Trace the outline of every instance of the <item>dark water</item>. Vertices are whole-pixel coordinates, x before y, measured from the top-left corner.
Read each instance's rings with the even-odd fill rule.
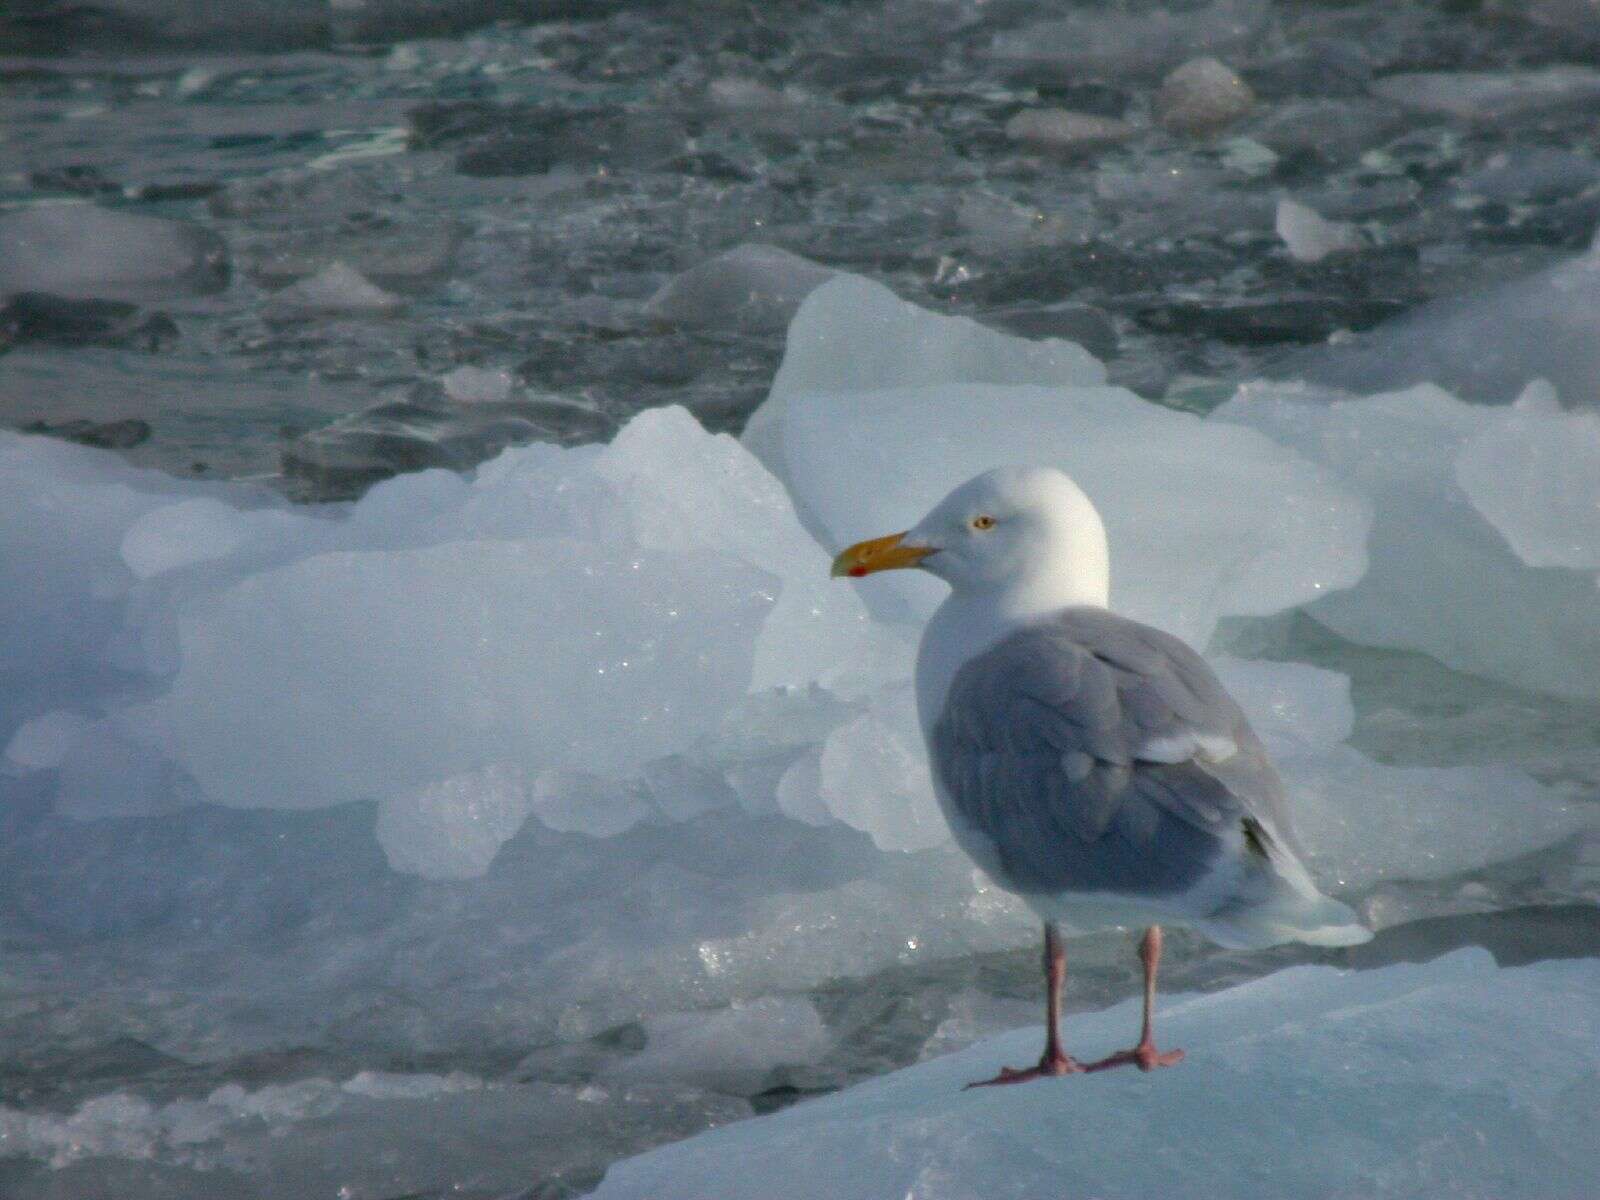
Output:
[[[684,403],[712,428],[736,428],[762,396],[781,351],[782,331],[720,320],[690,329],[651,319],[643,304],[672,275],[742,242],[762,242],[887,282],[906,298],[1033,336],[1072,336],[1109,361],[1113,378],[1152,398],[1259,373],[1292,349],[1531,268],[1587,242],[1598,211],[1594,105],[1577,82],[1525,111],[1463,120],[1373,96],[1374,82],[1410,70],[1525,70],[1592,61],[1594,44],[1544,11],[1472,4],[1179,6],[1179,43],[1128,34],[1114,8],[1026,3],[787,4],[765,12],[718,4],[561,6],[552,21],[490,25],[432,41],[393,41],[488,15],[544,15],[543,6],[375,4],[329,24],[313,5],[188,6],[129,2],[96,18],[68,5],[24,4],[0,29],[0,95],[7,141],[0,204],[85,204],[188,221],[222,239],[228,271],[219,291],[158,296],[108,331],[15,330],[0,373],[0,419],[12,427],[143,421],[150,433],[128,456],[184,474],[267,476],[301,496],[347,495],[389,469],[473,462],[509,439],[594,439],[643,406]],[[1251,111],[1212,135],[1170,133],[1158,123],[1160,76],[1180,59],[1207,46],[1237,68],[1256,98]],[[342,261],[391,294],[397,307],[379,316],[276,312],[274,291]],[[1282,195],[1364,229],[1368,249],[1309,263],[1290,259],[1272,225]],[[1061,151],[1008,134],[1008,120],[1040,108],[1127,119],[1114,144]],[[510,373],[510,408],[488,413],[439,401],[431,382],[464,363]],[[422,401],[354,424],[322,442],[295,440],[377,403]],[[1036,24],[1064,17],[1110,33],[1055,47]],[[154,310],[176,328],[155,338],[126,335]]]

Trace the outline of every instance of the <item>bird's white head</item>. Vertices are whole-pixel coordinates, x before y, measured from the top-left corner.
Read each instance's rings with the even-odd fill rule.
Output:
[[[1010,466],[992,469],[959,486],[909,531],[854,544],[835,558],[833,574],[855,577],[898,567],[918,567],[949,582],[955,594],[1004,598],[1009,608],[1044,611],[1073,604],[1106,605],[1109,591],[1109,559],[1104,525],[1089,499],[1067,475],[1055,468]]]

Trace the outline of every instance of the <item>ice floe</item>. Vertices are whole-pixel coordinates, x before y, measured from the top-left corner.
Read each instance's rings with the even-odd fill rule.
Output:
[[[1075,1194],[1129,1198],[1171,1195],[1428,1198],[1456,1192],[1525,1200],[1584,1194],[1600,1166],[1600,1153],[1586,1128],[1600,1096],[1600,960],[1555,961],[1502,970],[1483,950],[1467,950],[1427,963],[1354,973],[1327,967],[1296,967],[1220,993],[1165,1000],[1157,1023],[1160,1038],[1189,1052],[1181,1066],[1149,1076],[1132,1071],[965,1092],[964,1084],[1038,1056],[1041,1031],[1023,1029],[769,1117],[746,1121],[616,1164],[596,1193],[597,1200],[814,1197],[1017,1198]],[[1137,1031],[1135,1000],[1106,1011],[1068,1018],[1067,1048],[1090,1058],[1123,1047]]]
[[[1318,600],[1311,611],[1342,634],[1361,643],[1419,649],[1457,669],[1492,676],[1528,688],[1572,696],[1592,696],[1600,682],[1600,592],[1595,588],[1589,548],[1600,460],[1591,413],[1559,411],[1542,385],[1511,409],[1464,403],[1434,385],[1367,397],[1339,397],[1295,385],[1251,384],[1216,411],[1212,419],[1246,423],[1329,468],[1342,487],[1369,500],[1375,517],[1368,545],[1369,568],[1356,586]],[[1564,550],[1551,548],[1552,520],[1567,526]]]

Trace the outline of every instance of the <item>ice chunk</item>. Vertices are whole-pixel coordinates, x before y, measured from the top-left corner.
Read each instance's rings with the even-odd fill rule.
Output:
[[[973,989],[968,989],[949,997],[946,1017],[940,1022],[919,1053],[919,1062],[938,1058],[965,1048],[980,1040],[1007,1031],[1033,1025],[1038,1016],[1038,1003],[1019,1000],[1000,999]]]
[[[445,374],[440,381],[447,396],[451,399],[462,403],[499,402],[509,399],[513,383],[510,373],[502,369],[481,368],[472,366],[460,366]]]
[[[468,774],[430,784],[406,794],[385,799],[379,805],[376,834],[393,868],[432,879],[471,878],[485,873],[503,843],[515,835],[534,806],[521,771],[514,766],[491,765]]]
[[[806,296],[838,273],[779,247],[746,242],[675,276],[648,301],[645,311],[653,317],[678,326],[724,330],[775,331],[785,328]]]
[[[1062,18],[1037,22],[995,36],[990,54],[1015,73],[1040,82],[1087,78],[1121,83],[1131,76],[1153,76],[1199,54],[1226,56],[1247,47],[1266,22],[1267,5],[1261,0],[1218,0],[1210,6],[1183,10],[1159,9],[1130,13],[1101,9],[1076,11]]]
[[[955,213],[956,219],[967,235],[968,244],[983,253],[1000,255],[1084,238],[1093,226],[1094,218],[1088,201],[1080,197],[1067,197],[1047,211],[1029,204],[1017,203],[997,193],[974,189],[963,194]],[[1037,306],[1023,306],[1022,313],[1033,314],[1039,311]],[[1108,330],[1113,348],[1115,344],[1115,332]],[[1091,307],[1083,304],[1080,310]],[[993,313],[987,319],[994,321]]]
[[[1570,404],[1590,404],[1600,375],[1600,338],[1595,338],[1592,315],[1600,306],[1600,251],[1592,249],[1582,256],[1472,295],[1443,298],[1333,346],[1311,348],[1288,357],[1274,372],[1366,394],[1430,381],[1469,399],[1510,402],[1534,378],[1547,378]]]
[[[1221,659],[1217,664],[1222,679],[1253,721],[1286,781],[1291,817],[1316,875],[1328,887],[1343,892],[1364,890],[1379,881],[1440,879],[1547,847],[1593,824],[1592,808],[1507,767],[1405,768],[1379,764],[1343,743],[1354,725],[1347,678],[1302,664]],[[909,689],[887,688],[862,713],[830,734],[818,754],[801,756],[779,782],[778,801],[785,814],[816,824],[837,820],[868,833],[883,850],[916,850],[948,844],[949,834],[936,802]]]
[[[1533,21],[1575,37],[1580,44],[1600,42],[1600,7],[1592,0],[1523,0],[1516,4],[1506,4],[1502,6]]]
[[[310,807],[358,797],[396,795],[494,763],[517,763],[530,770],[566,765],[621,775],[713,728],[722,710],[747,688],[754,633],[772,604],[770,577],[732,558],[706,553],[674,555],[558,537],[531,537],[518,542],[463,540],[413,550],[327,553],[252,575],[224,592],[194,599],[177,619],[182,666],[168,693],[132,711],[128,720],[190,771],[215,801],[236,806]]]
[[[269,319],[307,318],[319,315],[384,315],[395,311],[403,304],[399,298],[376,286],[354,268],[342,262],[336,262],[319,273],[293,284],[274,294],[264,308]]]
[[[291,516],[274,512],[248,513],[213,498],[195,498],[153,510],[133,523],[122,541],[121,556],[136,577],[144,579],[193,564],[227,557],[244,544],[252,533],[291,522]]]
[[[1562,65],[1519,71],[1495,72],[1412,72],[1386,76],[1369,85],[1373,94],[1422,112],[1484,122],[1498,122],[1584,108],[1600,102],[1600,71],[1585,67]]]
[[[1502,426],[1537,425],[1537,411],[1496,409],[1464,403],[1433,386],[1361,399],[1334,400],[1297,386],[1250,384],[1213,414],[1213,420],[1245,422],[1332,469],[1348,490],[1367,496],[1376,512],[1368,549],[1371,565],[1358,587],[1320,599],[1311,612],[1348,639],[1371,644],[1419,649],[1457,669],[1492,676],[1524,687],[1585,698],[1600,688],[1600,599],[1592,575],[1524,566],[1458,483],[1456,462],[1480,432],[1496,440],[1493,453],[1512,455],[1505,465],[1517,464],[1516,438],[1495,432]],[[1570,416],[1560,419],[1571,437],[1564,467],[1577,473],[1577,493],[1561,496],[1544,490],[1546,479],[1503,478],[1499,490],[1532,486],[1547,504],[1584,506],[1584,422]],[[1495,487],[1474,476],[1485,450],[1466,469],[1492,510]]]
[[[821,796],[821,750],[809,750],[793,761],[777,782],[776,801],[779,811],[792,818],[812,825],[824,825],[835,819]],[[912,742],[904,742],[903,746],[913,746]]]
[[[1344,222],[1330,222],[1309,207],[1285,198],[1279,201],[1276,219],[1276,231],[1285,244],[1292,258],[1302,262],[1318,262],[1333,253],[1361,249],[1366,243],[1354,226]]]
[[[1328,888],[1341,892],[1362,890],[1381,880],[1440,880],[1548,847],[1595,823],[1593,806],[1544,787],[1520,771],[1502,766],[1442,768],[1381,766],[1349,747],[1337,746],[1314,753],[1281,755],[1278,764],[1291,791],[1291,811],[1314,875]]]
[[[1122,167],[1104,167],[1095,174],[1095,193],[1111,206],[1124,209],[1118,231],[1122,239],[1168,238],[1189,230],[1204,230],[1211,236],[1234,230],[1271,228],[1275,207],[1265,195],[1229,186],[1239,177],[1223,167],[1198,166],[1186,161],[1166,161],[1129,170]],[[1230,157],[1238,162],[1237,147]]]
[[[114,211],[89,204],[70,203],[34,206],[0,214],[0,293],[39,291],[67,297],[139,300],[220,290],[228,280],[228,255],[219,235],[193,223]]]
[[[654,810],[636,786],[578,771],[554,769],[541,772],[532,785],[529,808],[550,829],[565,832],[579,832],[595,837],[614,837],[653,815]]]
[[[1441,768],[1384,766],[1342,743],[1354,724],[1347,678],[1302,664],[1223,659],[1217,665],[1223,681],[1248,714],[1284,778],[1293,822],[1315,875],[1324,886],[1341,892],[1362,890],[1381,880],[1435,880],[1541,849],[1594,824],[1593,807],[1501,765]]]
[[[742,77],[724,77],[710,81],[706,89],[706,100],[712,115],[744,134],[763,134],[796,139],[821,138],[839,134],[850,128],[851,112],[843,105],[819,98],[793,86],[779,90],[754,79]]]
[[[466,1072],[453,1071],[445,1075],[426,1073],[410,1074],[363,1069],[340,1086],[345,1093],[381,1100],[415,1100],[479,1090],[485,1086],[483,1080]]]
[[[60,762],[55,807],[58,813],[80,819],[143,816],[164,813],[201,801],[196,789],[163,754],[124,732],[114,721],[101,721],[87,729],[67,747]]]
[[[1263,439],[1146,402],[1121,389],[1093,387],[1100,366],[1071,343],[1032,343],[924,312],[861,280],[840,279],[814,293],[797,316],[771,397],[752,421],[745,439],[788,483],[803,518],[832,546],[909,526],[956,484],[1007,461],[1061,465],[1083,485],[1107,521],[1113,552],[1113,601],[1118,609],[1204,645],[1220,615],[1267,612],[1295,605],[1360,578],[1367,514],[1362,504],[1337,490],[1319,469]],[[937,582],[908,573],[872,581],[861,590],[883,613],[915,618],[928,614],[943,593]]]
[[[802,998],[768,996],[711,1013],[672,1013],[649,1018],[644,1022],[646,1041],[643,1051],[619,1063],[606,1077],[628,1082],[643,1081],[685,1083],[733,1094],[750,1094],[761,1089],[777,1066],[814,1064],[829,1048],[832,1042],[814,1004]]]
[[[778,576],[783,583],[756,647],[751,689],[819,681],[847,696],[877,684],[877,672],[892,662],[905,671],[908,649],[901,639],[872,626],[858,596],[844,595],[829,577],[829,557],[804,530],[782,485],[743,445],[727,435],[709,435],[681,408],[642,412],[599,456],[594,467],[623,497],[639,545],[670,552],[702,550],[733,554]]]
[[[1135,134],[1136,128],[1129,122],[1116,118],[1057,109],[1024,109],[1006,122],[1005,133],[1009,139],[1034,151],[1073,157],[1127,141]]]
[[[1516,146],[1493,155],[1481,168],[1458,177],[1454,184],[1467,193],[1503,203],[1547,201],[1583,192],[1600,182],[1600,165],[1589,157],[1547,147]]]
[[[158,473],[134,470],[110,454],[52,440],[0,432],[0,479],[5,479],[6,512],[0,523],[0,713],[0,737],[8,739],[22,722],[56,708],[84,708],[107,690],[126,685],[113,668],[116,647],[124,635],[123,612],[136,582],[120,551],[128,527],[148,511],[214,489],[214,485],[184,484]]]
[[[1486,414],[1481,428],[1466,442],[1456,462],[1456,478],[1472,504],[1505,538],[1519,558],[1529,567],[1562,567],[1582,571],[1600,571],[1600,411],[1564,412],[1550,388],[1534,383],[1511,407]]]
[[[1299,100],[1275,107],[1252,125],[1252,137],[1281,155],[1335,162],[1346,161],[1391,137],[1404,125],[1404,116],[1394,105],[1370,99],[1341,98]]]
[[[268,286],[280,287],[289,283],[323,275],[336,267],[353,273],[381,288],[416,288],[448,272],[461,232],[452,225],[410,225],[331,234],[317,233],[260,248],[249,271]],[[290,176],[280,186],[285,190],[310,187]],[[305,195],[284,198],[290,204],[305,205]]]
[[[1017,1031],[831,1096],[653,1151],[611,1167],[595,1200],[816,1197],[1016,1198],[1078,1194],[1120,1198],[1178,1195],[1432,1197],[1456,1191],[1520,1200],[1584,1194],[1600,1165],[1600,1151],[1585,1133],[1600,1092],[1600,960],[1557,961],[1499,969],[1484,950],[1463,950],[1430,963],[1354,973],[1323,966],[1300,966],[1214,995],[1168,999],[1157,1020],[1158,1037],[1189,1052],[1184,1064],[1162,1075],[1157,1088],[1133,1070],[1054,1086],[1048,1105],[1026,1087],[963,1091],[965,1083],[1038,1056],[1039,1030]],[[1135,1000],[1068,1020],[1069,1049],[1091,1058],[1126,1045],[1138,1022]]]
[[[49,769],[58,766],[67,756],[75,743],[93,727],[94,722],[83,716],[64,710],[55,710],[23,723],[16,731],[5,749],[5,758],[18,769],[25,770]]]
[[[838,821],[869,834],[880,850],[913,851],[948,844],[949,830],[937,806],[907,669],[888,676],[894,681],[869,697],[862,710],[819,738],[821,746],[809,747],[791,762],[777,783],[776,800],[779,810],[797,820],[819,825]]]
[[[1224,685],[1245,711],[1254,728],[1274,755],[1320,750],[1349,739],[1355,723],[1348,677],[1305,664],[1219,657],[1211,661]]]
[[[743,440],[779,477],[786,477],[780,431],[783,412],[792,396],[821,392],[847,394],[948,383],[1033,384],[1048,386],[1091,385],[1105,382],[1105,367],[1075,343],[1054,339],[1033,342],[999,333],[964,317],[941,317],[902,301],[881,284],[848,274],[827,283],[807,297],[790,328],[785,354],[766,401],[749,418]]]
[[[786,479],[803,515],[835,546],[878,530],[905,528],[954,485],[1001,462],[1050,462],[1063,466],[1089,491],[1107,520],[1113,548],[1113,592],[1118,608],[1203,644],[1221,614],[1288,607],[1360,577],[1366,513],[1306,464],[1257,439],[1237,440],[1214,424],[1150,404],[1118,389],[1063,385],[1096,381],[1099,365],[1069,343],[1032,343],[924,312],[861,280],[840,279],[813,294],[797,317],[771,397],[752,420],[745,439]],[[910,615],[927,615],[942,593],[932,580],[890,578],[867,590]],[[1051,383],[1058,387],[956,386],[957,381],[988,384]]]
[[[966,318],[940,316],[898,299],[887,287],[857,276],[842,276],[811,295],[799,314],[773,385],[774,398],[816,391],[862,392],[882,388],[958,382],[1055,386],[1090,385],[1105,382],[1104,366],[1073,343],[1055,339],[1028,341],[996,332]]]
[[[88,1100],[67,1118],[0,1108],[0,1144],[6,1147],[8,1156],[39,1158],[58,1168],[88,1155],[132,1157],[147,1157],[160,1130],[155,1107],[140,1097],[118,1093]]]
[[[819,765],[818,792],[820,800],[836,818],[871,835],[876,845],[885,850],[919,850],[949,842],[949,830],[935,800],[930,770],[922,744],[913,691],[909,686],[888,689],[862,714],[830,735],[822,747]]]
[[[748,1104],[685,1087],[638,1085],[613,1093],[538,1083],[490,1083],[464,1072],[408,1074],[366,1069],[341,1084],[323,1076],[249,1089],[229,1083],[202,1097],[156,1102],[125,1090],[91,1098],[67,1113],[0,1108],[0,1145],[7,1149],[7,1200],[113,1196],[255,1200],[265,1186],[286,1196],[345,1196],[367,1200],[404,1195],[510,1195],[525,1189],[528,1180],[595,1181],[603,1164],[622,1150],[750,1114]],[[29,1159],[50,1165],[48,1171],[28,1172]]]

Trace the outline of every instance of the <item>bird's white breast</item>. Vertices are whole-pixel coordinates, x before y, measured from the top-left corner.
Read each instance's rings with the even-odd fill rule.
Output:
[[[1025,623],[984,599],[974,599],[951,594],[935,613],[926,627],[920,644],[915,676],[920,724],[925,738],[930,735],[934,725],[942,714],[951,685],[962,666],[997,643]]]

